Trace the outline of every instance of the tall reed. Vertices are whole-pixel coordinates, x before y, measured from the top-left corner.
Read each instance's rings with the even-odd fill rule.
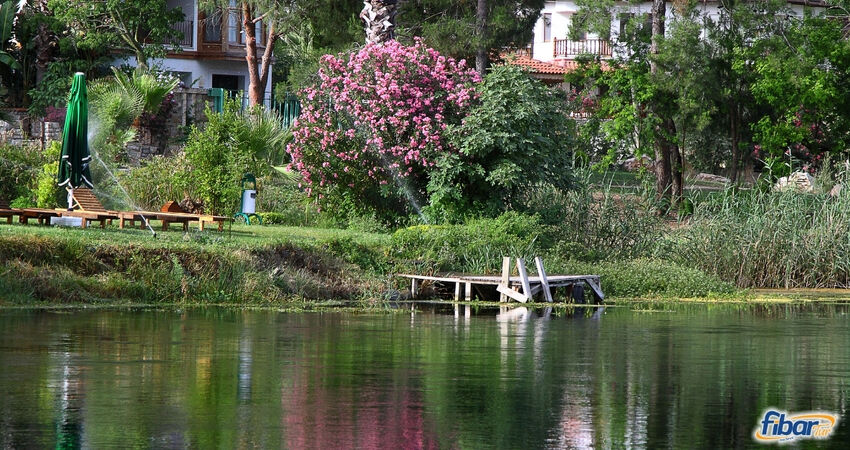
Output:
[[[838,196],[790,192],[728,190],[709,197],[697,206],[690,222],[667,235],[657,250],[660,256],[716,275],[741,287],[794,288],[818,288],[847,287],[850,283],[850,190],[845,188]]]

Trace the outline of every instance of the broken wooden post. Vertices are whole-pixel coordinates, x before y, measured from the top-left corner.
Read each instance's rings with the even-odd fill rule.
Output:
[[[509,288],[510,282],[510,267],[511,257],[503,257],[502,274],[501,281],[501,285]],[[500,294],[500,302],[506,302],[508,297],[504,294]]]
[[[535,262],[538,274],[540,278],[541,283],[543,292],[547,302],[552,303],[553,299],[546,273],[543,264],[542,258],[538,256],[539,257],[535,257]]]
[[[597,303],[604,300],[604,295],[602,291],[600,282],[599,277],[592,277],[594,278],[589,278],[584,281],[590,286],[593,293],[597,300]]]
[[[418,280],[414,278],[414,279],[411,280],[411,299],[415,299],[417,297],[419,280]]]
[[[530,298],[523,294],[516,291],[508,287],[501,285],[497,285],[497,291],[509,298],[513,299],[522,303],[526,303]]]
[[[525,265],[525,262],[523,258],[516,258],[516,264],[518,269],[520,280],[522,285],[523,293],[528,299],[531,299],[532,293],[528,276]]]

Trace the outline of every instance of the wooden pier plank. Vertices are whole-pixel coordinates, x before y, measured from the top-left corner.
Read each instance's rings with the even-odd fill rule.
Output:
[[[524,295],[529,298],[532,296],[529,277],[528,276],[525,265],[525,260],[522,258],[517,258],[516,263],[520,278],[520,280]]]
[[[535,263],[537,270],[539,278],[540,277],[542,289],[547,302],[553,303],[553,298],[551,292],[550,286],[547,278],[543,264],[542,258],[538,256],[539,257],[535,257]]]

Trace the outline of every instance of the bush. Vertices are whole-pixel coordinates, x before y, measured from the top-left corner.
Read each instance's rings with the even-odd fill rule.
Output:
[[[552,235],[557,241],[557,253],[564,258],[570,257],[582,260],[592,261],[635,258],[651,256],[661,235],[661,222],[653,212],[654,208],[647,195],[614,192],[609,181],[603,180],[602,185],[598,186],[591,182],[590,171],[578,170],[572,190],[562,190],[550,185],[535,186],[525,191],[522,199],[523,209],[540,217],[542,223],[552,226]]]
[[[288,146],[293,166],[303,177],[303,187],[308,194],[317,196],[322,204],[335,212],[348,211],[375,213],[381,220],[390,221],[413,212],[427,200],[426,191],[430,174],[442,155],[456,151],[448,147],[444,128],[459,121],[474,94],[470,84],[477,80],[477,74],[463,63],[443,56],[417,39],[412,47],[393,41],[380,45],[368,45],[353,54],[322,57],[318,74],[320,82],[301,93],[302,112],[293,131],[294,142]]]
[[[216,113],[207,108],[208,122],[203,129],[193,126],[184,150],[188,168],[187,178],[192,183],[188,186],[192,197],[203,201],[206,212],[217,214],[231,214],[237,211],[241,197],[241,179],[247,171],[260,178],[269,171],[269,165],[259,159],[265,151],[264,143],[256,141],[252,136],[254,128],[248,116],[240,111],[240,104],[234,100],[226,100],[222,112]]]
[[[57,185],[56,179],[61,148],[61,143],[53,142],[43,151],[36,147],[23,146],[23,147],[5,145],[0,147],[0,180],[4,180],[0,188],[0,196],[15,207],[36,207],[52,208],[58,205],[63,192]]]
[[[674,263],[657,259],[640,259],[621,261],[606,261],[599,263],[590,263],[573,260],[560,260],[554,256],[545,260],[548,273],[589,274],[600,275],[604,295],[612,297],[674,297],[685,298],[704,297],[713,294],[730,294],[736,291],[734,286],[715,277],[704,273],[697,269],[690,268]]]
[[[432,176],[428,188],[430,200],[428,211],[438,221],[454,221],[471,212],[477,214],[496,215],[505,210],[519,207],[518,198],[530,188],[545,182],[560,190],[569,189],[573,164],[572,158],[575,124],[566,114],[567,104],[563,92],[548,88],[516,66],[502,65],[493,68],[476,88],[478,95],[462,124],[448,127],[449,142],[466,157],[448,153],[438,155],[437,166],[440,174]]]
[[[398,230],[391,237],[391,256],[403,270],[414,270],[420,272],[456,271],[480,273],[495,273],[500,270],[502,258],[507,256],[531,258],[550,244],[546,229],[535,216],[526,216],[511,211],[493,219],[473,219],[462,225],[419,225]]]
[[[188,194],[191,198],[193,184],[189,176],[186,158],[182,154],[171,157],[155,156],[144,161],[140,167],[131,169],[127,175],[122,177],[122,183],[126,188],[129,196],[138,204],[134,205],[137,209],[152,210],[158,210],[168,201],[180,201]]]

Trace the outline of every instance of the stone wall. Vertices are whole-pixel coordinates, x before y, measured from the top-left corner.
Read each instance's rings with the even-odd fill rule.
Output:
[[[182,88],[173,92],[173,104],[170,112],[164,120],[158,121],[161,125],[152,127],[140,126],[135,141],[128,144],[127,151],[129,159],[134,162],[156,155],[168,155],[177,153],[183,145],[191,125],[199,125],[206,122],[205,107],[213,102],[206,89]],[[16,145],[33,145],[43,148],[52,141],[61,140],[62,124],[57,122],[46,122],[40,119],[31,119],[28,115],[26,109],[8,109],[4,111],[9,121],[0,120],[0,144]]]
[[[39,119],[35,120],[30,119],[25,109],[8,109],[3,111],[9,121],[0,119],[0,144],[19,146],[26,145],[38,146],[42,148],[52,141],[57,141],[61,139],[62,128],[62,124],[57,122],[47,122]]]

